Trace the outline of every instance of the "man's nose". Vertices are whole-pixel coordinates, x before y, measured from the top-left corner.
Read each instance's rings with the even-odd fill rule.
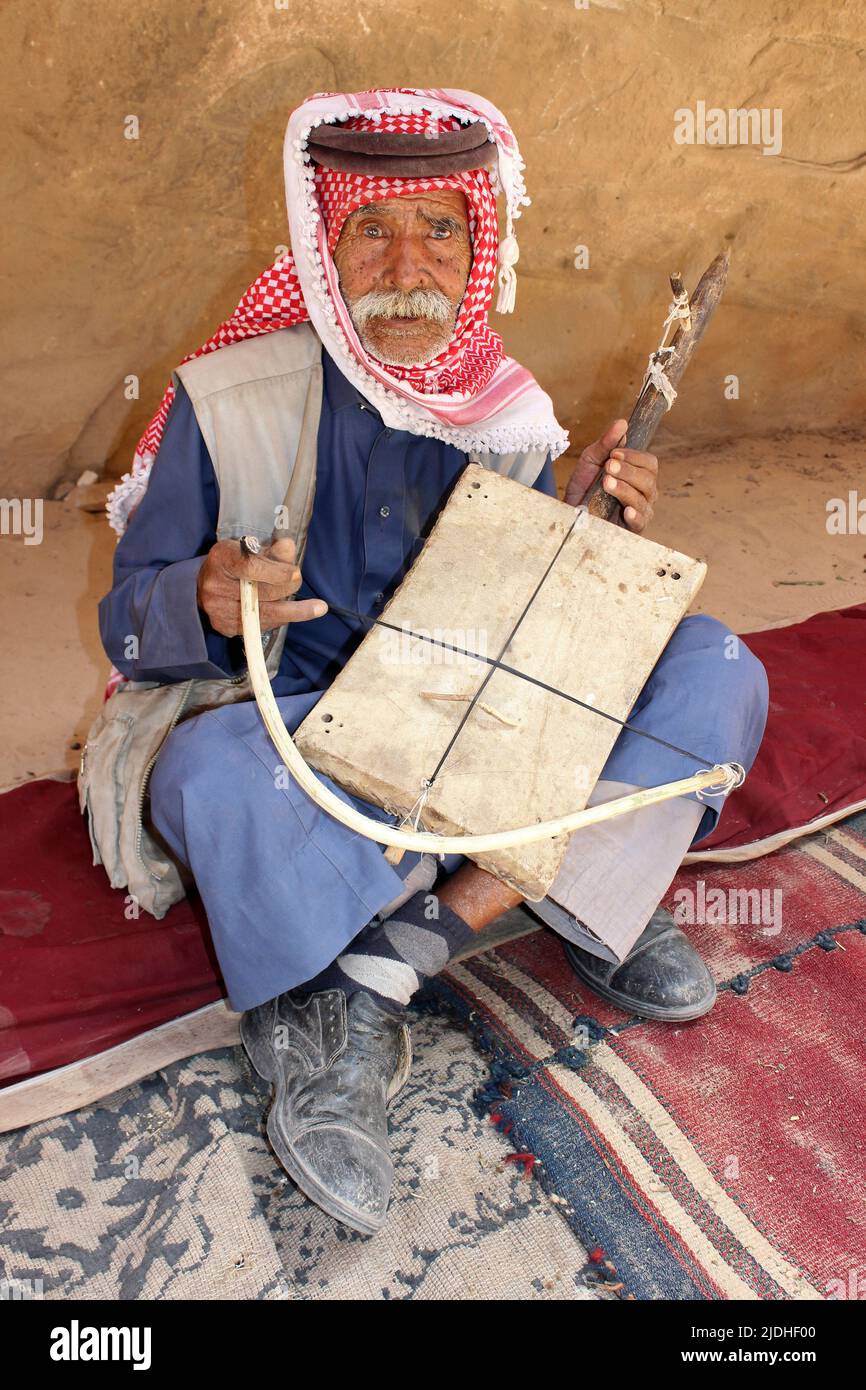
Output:
[[[392,239],[389,259],[384,278],[389,287],[406,291],[418,288],[430,288],[431,282],[422,247],[413,236],[397,236]]]

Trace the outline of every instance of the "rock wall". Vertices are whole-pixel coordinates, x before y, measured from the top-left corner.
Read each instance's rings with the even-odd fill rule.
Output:
[[[506,111],[520,142],[532,204],[521,218],[517,314],[494,318],[508,349],[535,371],[579,447],[613,415],[628,411],[668,302],[667,274],[682,269],[689,284],[722,246],[734,247],[727,299],[686,379],[664,435],[689,440],[861,421],[866,329],[866,37],[861,0],[592,0],[474,0],[472,6],[418,5],[407,0],[331,0],[315,6],[294,0],[47,0],[7,0],[0,19],[7,118],[4,194],[7,252],[2,495],[40,495],[85,468],[125,472],[137,437],[157,403],[171,368],[212,331],[286,238],[281,169],[281,141],[289,110],[312,91],[388,85],[442,85],[479,90]],[[781,150],[768,156],[757,144],[677,143],[697,105],[781,112]],[[125,138],[130,115],[138,121],[138,139]]]

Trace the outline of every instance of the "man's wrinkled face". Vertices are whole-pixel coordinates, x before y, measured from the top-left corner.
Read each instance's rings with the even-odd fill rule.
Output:
[[[427,363],[444,351],[453,335],[457,315],[467,283],[472,259],[466,198],[460,189],[444,189],[368,204],[354,211],[344,222],[333,254],[343,296],[364,349],[386,364],[411,366]]]

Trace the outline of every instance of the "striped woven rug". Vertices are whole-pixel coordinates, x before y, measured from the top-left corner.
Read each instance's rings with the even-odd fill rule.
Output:
[[[712,968],[720,988],[716,1008],[703,1020],[674,1026],[629,1019],[578,985],[555,935],[545,929],[463,962],[427,989],[425,1004],[457,1015],[471,1027],[490,1064],[490,1080],[475,1099],[546,1187],[589,1250],[600,1280],[624,1297],[694,1299],[837,1299],[866,1297],[866,1206],[863,1202],[866,974],[866,816],[862,813],[757,861],[735,865],[695,864],[680,871],[665,900]]]

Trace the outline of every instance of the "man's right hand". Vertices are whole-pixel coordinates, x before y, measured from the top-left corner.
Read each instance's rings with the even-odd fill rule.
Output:
[[[292,597],[302,584],[301,573],[296,563],[296,548],[293,540],[287,538],[276,541],[263,555],[244,555],[238,540],[222,540],[212,547],[199,571],[197,586],[197,600],[214,630],[229,638],[241,634],[240,578],[258,582],[260,624],[263,631],[269,631],[290,622],[304,621],[324,615],[328,605],[318,598],[295,601]]]

